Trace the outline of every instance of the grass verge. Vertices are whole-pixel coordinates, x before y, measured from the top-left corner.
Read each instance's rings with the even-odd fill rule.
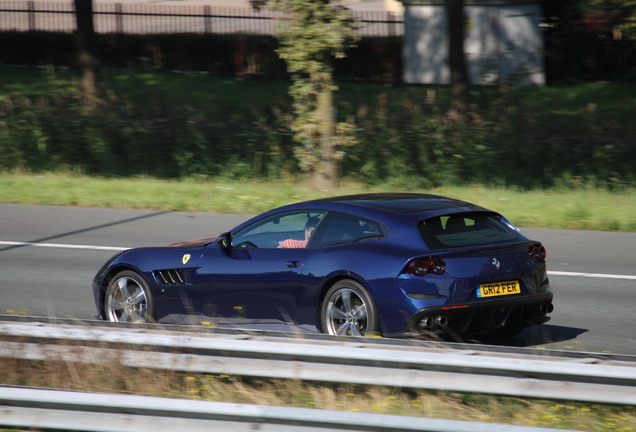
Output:
[[[109,179],[62,173],[28,174],[0,172],[0,202],[11,203],[112,208],[147,209],[170,211],[214,212],[237,214],[257,214],[280,205],[313,198],[347,194],[373,192],[417,192],[439,194],[469,201],[502,213],[518,226],[529,227],[636,232],[636,193],[630,189],[613,192],[591,188],[569,189],[564,187],[544,190],[528,190],[479,186],[457,186],[426,189],[411,186],[408,181],[387,183],[373,186],[344,181],[338,188],[328,191],[315,190],[310,184],[291,179],[278,181],[240,180],[227,180],[220,178],[195,178],[183,180],[160,180],[151,178]]]
[[[25,361],[10,359],[0,359],[5,384],[86,391],[224,402],[309,408],[458,420],[597,432],[605,431],[636,432],[636,406],[608,406],[524,399],[513,397],[493,397],[487,395],[341,384],[326,384],[300,381],[245,378],[227,375],[182,373],[162,370],[124,368],[118,365]]]

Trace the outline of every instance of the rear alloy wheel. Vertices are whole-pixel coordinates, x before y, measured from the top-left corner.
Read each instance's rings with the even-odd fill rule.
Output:
[[[115,322],[149,322],[154,321],[154,309],[148,285],[138,273],[126,270],[115,275],[106,289],[104,305],[106,319]]]
[[[378,335],[378,316],[372,299],[365,289],[358,283],[352,280],[341,280],[332,286],[328,291],[322,303],[320,317],[323,332],[333,335],[346,336],[365,336]]]

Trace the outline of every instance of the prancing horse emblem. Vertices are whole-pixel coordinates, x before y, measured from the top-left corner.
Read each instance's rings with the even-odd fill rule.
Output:
[[[182,263],[185,265],[189,260],[191,256],[190,254],[184,254],[182,258]]]
[[[493,258],[491,262],[496,269],[499,270],[501,264],[500,263],[496,258]]]

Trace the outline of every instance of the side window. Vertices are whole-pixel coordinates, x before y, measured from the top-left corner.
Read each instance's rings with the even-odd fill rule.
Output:
[[[300,248],[305,247],[307,240],[306,236],[311,235],[312,231],[309,227],[315,228],[323,217],[325,213],[320,211],[305,210],[277,214],[256,222],[233,235],[232,242],[232,247],[255,248],[267,248],[290,247]]]
[[[312,241],[312,246],[322,247],[353,243],[368,239],[386,237],[386,231],[380,223],[355,216],[341,213],[331,212],[324,221],[316,235],[316,239]]]

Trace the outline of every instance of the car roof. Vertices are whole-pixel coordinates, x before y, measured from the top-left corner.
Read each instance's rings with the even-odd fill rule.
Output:
[[[460,211],[469,211],[488,210],[474,204],[464,201],[442,196],[428,194],[410,193],[379,193],[375,194],[362,194],[334,197],[315,200],[304,203],[330,203],[339,204],[345,206],[364,207],[377,210],[405,215],[412,214],[419,216],[430,215],[447,212],[452,213]]]
[[[447,197],[429,194],[409,193],[369,193],[363,194],[341,196],[311,200],[287,205],[273,209],[244,222],[231,231],[236,232],[258,220],[284,211],[307,210],[318,210],[335,211],[354,214],[388,224],[392,229],[393,235],[403,230],[407,236],[412,234],[411,227],[415,226],[418,222],[426,218],[463,212],[492,211],[471,203]]]

